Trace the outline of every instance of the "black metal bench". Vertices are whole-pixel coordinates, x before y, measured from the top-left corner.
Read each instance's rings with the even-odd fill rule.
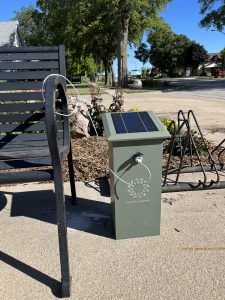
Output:
[[[56,111],[68,115],[67,102],[65,91],[65,80],[61,78],[51,77],[47,80],[44,86],[45,102],[42,97],[42,84],[45,77],[53,73],[65,75],[65,54],[64,45],[58,47],[38,47],[0,48],[0,184],[8,184],[26,182],[48,181],[54,179],[57,213],[58,235],[59,241],[60,257],[62,280],[62,296],[67,298],[70,294],[70,279],[65,212],[65,200],[63,188],[63,181],[62,162],[64,158],[68,159],[69,170],[72,198],[74,204],[76,197],[74,176],[69,129],[69,122],[68,117],[55,114]]]

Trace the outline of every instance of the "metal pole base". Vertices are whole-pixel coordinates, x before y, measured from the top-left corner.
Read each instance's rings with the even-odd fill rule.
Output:
[[[69,298],[71,294],[71,284],[72,278],[71,275],[69,281],[62,281],[62,298]]]

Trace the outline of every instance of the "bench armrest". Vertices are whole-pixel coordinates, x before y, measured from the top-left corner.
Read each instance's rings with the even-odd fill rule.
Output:
[[[58,131],[57,126],[57,120],[58,116],[55,114],[56,110],[56,104],[57,98],[61,99],[61,103],[62,109],[61,114],[68,115],[68,109],[67,98],[65,92],[66,87],[65,80],[60,77],[49,77],[44,86],[45,92],[45,118],[47,134],[50,151],[52,158],[52,160],[57,159],[61,159],[60,155],[62,151],[60,151],[58,138],[57,135]],[[63,127],[63,154],[66,155],[69,153],[70,147],[70,141],[69,120],[68,116],[61,116]],[[59,95],[59,97],[55,96]]]

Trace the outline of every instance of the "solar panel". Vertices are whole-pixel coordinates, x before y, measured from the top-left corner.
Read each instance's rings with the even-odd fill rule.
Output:
[[[147,112],[126,112],[124,113],[113,113],[111,114],[116,133],[120,134],[125,133],[149,132],[158,131],[158,129],[151,118]]]

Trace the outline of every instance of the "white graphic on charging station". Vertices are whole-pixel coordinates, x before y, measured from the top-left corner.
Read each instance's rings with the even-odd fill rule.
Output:
[[[131,198],[136,200],[141,199],[142,199],[146,196],[150,189],[151,173],[150,168],[147,167],[143,162],[143,156],[142,154],[135,156],[135,162],[141,165],[145,168],[147,169],[149,175],[149,179],[148,181],[143,178],[136,178],[129,183],[128,186],[127,191],[130,197]]]
[[[141,199],[145,197],[149,191],[150,188],[149,181],[147,181],[143,178],[135,178],[133,181],[132,179],[130,183],[128,186],[127,191],[130,197],[134,199]]]

